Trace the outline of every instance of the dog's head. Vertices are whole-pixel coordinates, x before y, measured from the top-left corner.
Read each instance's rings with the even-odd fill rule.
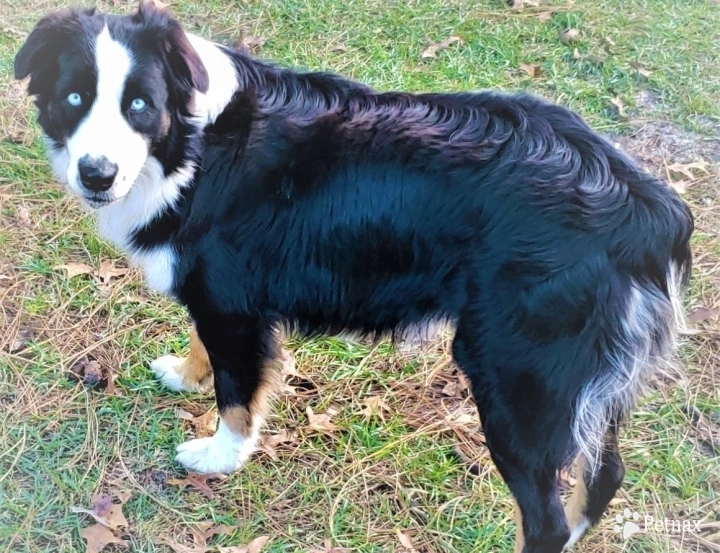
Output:
[[[38,120],[48,140],[48,151],[57,177],[67,183],[69,190],[95,209],[120,199],[128,193],[151,157],[167,150],[173,121],[191,116],[194,91],[206,92],[208,85],[207,71],[177,21],[151,4],[143,4],[135,14],[127,16],[110,16],[98,14],[93,10],[57,12],[47,16],[39,22],[17,54],[15,60],[15,77],[20,80],[29,77],[28,93],[35,96],[39,113]]]

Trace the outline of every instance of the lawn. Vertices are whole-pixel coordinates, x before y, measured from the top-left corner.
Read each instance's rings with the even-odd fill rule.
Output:
[[[290,342],[285,384],[267,426],[264,447],[243,471],[200,490],[179,485],[186,473],[173,461],[175,445],[207,430],[214,411],[212,396],[170,394],[154,382],[147,363],[165,353],[185,354],[189,327],[183,310],[148,291],[118,253],[95,236],[92,222],[51,180],[24,85],[12,82],[12,58],[28,32],[43,13],[69,4],[63,0],[1,0],[0,13],[0,552],[84,552],[81,532],[95,521],[73,507],[89,508],[94,494],[122,494],[126,546],[110,545],[102,551],[213,551],[270,536],[262,552],[491,552],[512,550],[514,531],[511,497],[490,461],[469,395],[448,357],[447,336],[405,348],[332,339]],[[626,481],[606,518],[576,551],[677,552],[720,551],[720,107],[720,2],[716,0],[526,0],[524,10],[511,10],[499,0],[178,0],[171,5],[188,30],[220,41],[242,41],[258,55],[300,67],[335,70],[380,88],[428,91],[494,88],[531,91],[569,106],[684,193],[697,217],[694,278],[685,302],[690,328],[680,341],[678,371],[655,385],[624,430],[620,449],[627,465]],[[659,519],[699,520],[700,533],[642,532],[625,541],[613,529],[615,515],[626,509]],[[74,362],[85,354],[114,381],[114,389],[97,390],[70,378]],[[135,1],[109,0],[98,5],[118,11],[133,9]],[[202,546],[210,520],[221,531]]]

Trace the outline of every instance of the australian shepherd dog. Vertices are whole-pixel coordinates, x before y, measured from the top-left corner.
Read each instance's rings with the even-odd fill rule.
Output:
[[[163,384],[176,390],[199,389],[213,383],[220,417],[216,435],[179,444],[176,460],[192,471],[237,471],[254,451],[276,374],[278,328],[289,328],[305,336],[350,331],[384,337],[439,318],[454,327],[453,358],[470,380],[491,457],[517,502],[517,552],[554,553],[577,541],[598,520],[623,480],[624,470],[617,446],[619,425],[649,376],[669,358],[682,312],[679,299],[690,270],[693,221],[689,208],[672,189],[640,168],[568,109],[532,96],[489,92],[416,94],[378,91],[334,74],[295,71],[256,59],[244,52],[185,33],[176,19],[164,10],[146,4],[132,15],[117,16],[79,10],[53,13],[39,21],[15,57],[15,78],[28,79],[54,174],[96,216],[99,232],[142,268],[148,286],[174,298],[188,309],[194,323],[189,359],[162,357],[151,364]],[[577,460],[578,484],[565,508],[558,493],[558,471]]]

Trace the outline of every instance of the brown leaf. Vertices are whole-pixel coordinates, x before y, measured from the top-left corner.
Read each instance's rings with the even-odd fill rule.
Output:
[[[101,268],[97,272],[93,273],[98,277],[101,284],[108,285],[112,279],[121,277],[128,273],[131,270],[127,268],[115,268],[110,260],[104,260],[101,264]]]
[[[616,107],[619,115],[623,119],[627,119],[627,115],[625,111],[625,105],[622,99],[618,96],[611,99],[611,103]]]
[[[204,535],[205,539],[209,539],[216,535],[221,535],[232,534],[239,527],[235,526],[223,525],[217,526],[212,526],[206,530]]]
[[[331,417],[326,414],[315,415],[311,407],[306,407],[306,412],[308,419],[308,426],[313,429],[322,432],[332,432],[337,430],[337,426],[330,422]]]
[[[459,383],[455,381],[451,381],[446,384],[442,390],[443,395],[451,397],[459,397],[458,391]]]
[[[575,28],[572,28],[562,31],[559,35],[560,42],[567,43],[575,42],[581,39],[581,34],[579,30]]]
[[[95,274],[95,269],[88,265],[79,263],[75,263],[71,262],[71,263],[60,265],[53,267],[54,270],[65,270],[69,279],[79,275],[90,274]]]
[[[188,412],[177,408],[176,413],[178,417],[189,422],[192,427],[195,437],[198,438],[212,436],[215,432],[217,425],[218,415],[216,410],[211,409],[199,416],[195,416]]]
[[[34,225],[30,216],[30,212],[25,206],[17,208],[17,218],[20,223],[24,225],[29,227],[33,227]]]
[[[247,544],[242,546],[222,547],[218,547],[218,553],[259,553],[270,540],[270,536],[261,536],[254,539]]]
[[[115,536],[111,530],[101,524],[96,524],[92,526],[84,528],[80,531],[80,535],[86,542],[86,553],[98,553],[104,549],[108,544],[116,544],[127,545],[128,542]]]
[[[512,7],[513,10],[517,10],[519,11],[523,9],[524,5],[524,0],[513,0]]]
[[[73,363],[70,369],[69,379],[79,382],[88,387],[100,390],[104,390],[108,393],[112,394],[116,393],[114,382],[114,375],[113,371],[107,368],[103,368],[95,358],[87,355],[83,355]]]
[[[463,40],[457,36],[451,36],[439,43],[432,43],[421,55],[421,59],[430,58],[437,58],[437,52],[446,49],[451,45],[455,43],[462,44]]]
[[[706,174],[708,173],[708,164],[704,159],[700,159],[694,162],[685,164],[675,163],[667,166],[667,171],[670,173],[680,173],[685,175],[692,181],[696,180],[697,178],[693,170],[702,172]]]
[[[540,66],[532,64],[528,64],[520,63],[520,68],[531,77],[534,78],[538,77],[542,75],[542,70]]]
[[[396,533],[398,540],[402,546],[409,553],[418,553],[413,544],[412,539],[408,533],[397,529]]]
[[[597,56],[581,54],[576,47],[573,55],[574,59],[582,61],[582,60],[587,61],[596,65],[601,65],[605,63],[605,59]]]
[[[341,43],[336,43],[331,49],[331,51],[338,52],[347,52],[348,48],[345,44]]]
[[[178,486],[182,489],[188,487],[202,493],[211,500],[215,494],[208,483],[209,480],[225,480],[227,476],[220,473],[214,473],[200,474],[193,472],[188,472],[186,477],[181,479],[175,479],[167,480],[167,484]]]
[[[690,313],[687,317],[687,321],[694,323],[700,323],[717,318],[720,313],[720,309],[711,309],[701,306]]]
[[[213,526],[214,522],[212,521],[204,521],[188,527],[189,532],[193,537],[194,543],[199,546],[205,546],[207,545],[206,541],[208,537],[208,533],[209,529]]]
[[[364,407],[360,413],[366,417],[371,417],[377,414],[384,421],[384,411],[389,411],[389,409],[384,403],[384,399],[380,396],[373,396],[365,399],[363,402]]]
[[[94,495],[91,501],[91,509],[86,509],[81,507],[71,506],[71,511],[75,513],[84,513],[93,517],[97,522],[113,531],[117,531],[128,526],[128,522],[122,511],[122,507],[131,498],[131,492],[124,490],[114,490],[109,494],[98,494]]]
[[[541,12],[536,15],[537,19],[541,22],[546,22],[551,20],[555,12],[551,11],[544,11],[546,12]]]
[[[246,49],[250,52],[253,53],[257,51],[267,42],[267,38],[246,35],[236,42],[236,46]]]
[[[323,549],[316,549],[318,548],[309,549],[307,553],[348,553],[352,551],[351,549],[343,548],[336,547],[331,545],[331,541],[326,538],[323,545]]]
[[[14,341],[10,345],[8,351],[10,353],[17,353],[21,351],[26,347],[28,342],[33,338],[34,334],[34,330],[29,328],[19,328]]]
[[[628,64],[639,72],[639,73],[645,77],[649,77],[652,73],[652,71],[646,68],[642,65],[639,63],[635,62],[631,62]]]
[[[193,545],[182,544],[178,543],[166,536],[162,536],[159,541],[167,545],[176,553],[207,553],[212,549],[204,545],[192,544]]]

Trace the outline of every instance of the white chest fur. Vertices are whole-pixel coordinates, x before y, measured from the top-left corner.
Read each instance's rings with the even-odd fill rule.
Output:
[[[158,160],[151,157],[147,161],[139,177],[127,195],[115,203],[100,209],[96,212],[99,234],[124,252],[132,264],[142,268],[148,286],[154,290],[166,294],[171,292],[174,281],[174,269],[176,261],[176,253],[170,244],[159,245],[149,249],[137,250],[130,241],[134,231],[150,222],[165,210],[173,208],[184,186],[191,181],[193,171],[190,166],[183,168],[169,177],[164,176],[162,167]]]

